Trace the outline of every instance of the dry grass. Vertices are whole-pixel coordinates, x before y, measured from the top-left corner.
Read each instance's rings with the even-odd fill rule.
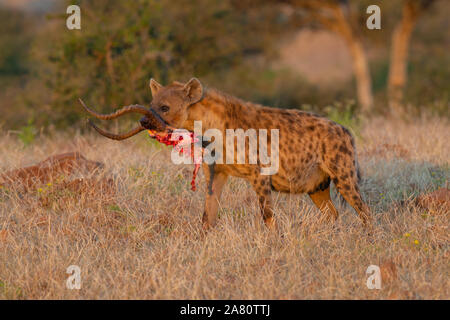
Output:
[[[0,192],[0,298],[14,299],[323,299],[449,299],[449,213],[443,209],[431,211],[417,206],[413,200],[417,194],[445,186],[449,178],[450,127],[447,121],[435,119],[417,120],[410,124],[377,119],[373,121],[361,131],[358,143],[361,164],[365,178],[361,188],[376,217],[376,231],[371,239],[365,234],[355,213],[344,204],[339,205],[341,214],[334,228],[322,222],[320,214],[307,197],[300,195],[273,194],[281,234],[272,234],[266,230],[257,211],[256,197],[248,184],[238,179],[231,179],[225,189],[221,204],[219,225],[212,232],[202,237],[200,226],[205,188],[202,173],[198,179],[199,191],[190,191],[191,166],[176,166],[170,163],[169,148],[154,146],[144,134],[126,142],[114,142],[98,136],[62,135],[52,138],[42,137],[25,149],[13,134],[0,138],[0,170],[8,170],[35,163],[53,154],[72,150],[79,151],[89,159],[105,162],[106,167],[102,174],[106,179],[112,177],[112,186],[97,188],[92,179],[81,188],[61,190],[45,185],[29,194],[4,188]],[[366,286],[366,269],[371,264],[380,265],[383,277],[382,290],[369,290]],[[82,272],[82,290],[67,290],[65,283],[67,278],[66,269],[70,265],[79,265]]]

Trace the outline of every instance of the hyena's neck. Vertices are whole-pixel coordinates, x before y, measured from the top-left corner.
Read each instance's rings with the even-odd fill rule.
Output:
[[[189,112],[187,120],[184,127],[188,130],[193,131],[194,125],[194,121],[202,121],[202,130],[213,129],[211,128],[222,130],[233,128],[243,128],[248,120],[256,117],[258,105],[250,103],[229,95],[225,94],[213,89],[210,89],[205,92],[204,97],[201,101],[189,107]]]

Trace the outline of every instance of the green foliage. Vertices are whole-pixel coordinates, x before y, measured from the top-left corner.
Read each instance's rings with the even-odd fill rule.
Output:
[[[31,144],[35,139],[37,132],[37,130],[33,124],[33,122],[30,118],[27,125],[21,127],[18,136],[19,140],[23,143],[24,146],[27,146]]]
[[[31,39],[31,34],[24,32],[30,28],[32,18],[20,11],[0,10],[0,20],[2,24],[2,31],[0,34],[0,77],[15,77],[28,73],[28,55]],[[17,33],[21,33],[23,36],[17,36]]]
[[[23,293],[22,288],[18,287],[15,287],[11,285],[9,285],[1,280],[0,281],[0,297],[2,297],[8,299],[14,299],[21,298],[23,297]]]
[[[321,112],[323,111],[324,106],[331,104],[338,98],[345,99],[352,97],[352,91],[341,87],[327,90],[323,92],[303,78],[290,70],[284,69],[273,70],[259,64],[253,63],[244,63],[221,74],[219,79],[212,77],[206,78],[206,82],[212,86],[216,86],[229,93],[246,100],[278,108],[299,108],[303,110]]]
[[[427,106],[442,115],[450,116],[449,112],[450,94],[449,85],[450,73],[450,69],[442,66],[450,66],[450,57],[448,54],[436,59],[430,59],[426,57],[413,57],[411,58],[409,74],[409,84],[406,90],[406,97],[407,101],[414,101],[414,105],[417,107],[422,107]],[[429,104],[431,100],[433,103]]]
[[[450,178],[450,164],[449,166],[448,164],[440,167],[432,167],[428,169],[428,171],[431,177],[433,189],[437,189],[442,187],[446,187],[446,185],[448,182]]]
[[[108,205],[108,210],[111,211],[116,212],[120,212],[118,213],[122,212],[122,210],[120,206],[116,204],[114,204],[109,206]]]
[[[35,127],[52,126],[63,128],[76,126],[85,115],[77,99],[82,96],[86,103],[99,111],[110,111],[114,108],[133,103],[148,104],[151,99],[148,83],[151,76],[164,84],[176,80],[186,81],[193,76],[199,77],[204,83],[248,100],[271,106],[285,108],[305,108],[324,113],[324,106],[355,97],[355,87],[352,81],[322,85],[313,84],[292,70],[278,69],[276,61],[280,48],[299,27],[311,27],[310,18],[289,14],[271,1],[257,3],[251,1],[217,0],[145,0],[123,1],[117,0],[75,1],[57,1],[47,16],[37,13],[0,8],[2,31],[0,35],[0,107],[2,114],[0,121],[7,129],[27,126],[26,119],[33,118]],[[444,11],[449,5],[443,1],[436,1],[435,5],[420,17],[412,38],[410,53],[408,83],[404,100],[418,111],[426,109],[448,116],[449,90],[449,60],[445,44],[448,40],[445,24],[448,18]],[[383,12],[382,29],[375,31],[364,28],[360,30],[370,57],[370,66],[377,109],[383,114],[386,110],[386,82],[389,69],[389,54],[392,32],[401,15],[401,2],[384,2],[379,4]],[[81,30],[67,30],[65,8],[74,2],[82,8]],[[365,9],[371,0],[353,1],[349,2],[356,14],[354,24],[365,25]],[[340,109],[330,116],[338,118],[347,112]]]
[[[336,102],[332,105],[326,107],[325,110],[328,118],[338,123],[351,130],[355,135],[359,136],[360,126],[359,120],[356,116],[355,112],[356,106],[355,101],[349,99],[346,103]]]
[[[248,34],[252,28],[257,31],[252,22],[244,13],[233,12],[232,8],[228,1],[210,0],[200,0],[193,6],[191,1],[147,0],[132,1],[101,0],[97,1],[79,1],[83,11],[82,30],[69,31],[61,24],[55,25],[55,30],[45,35],[35,43],[36,49],[43,50],[44,61],[39,66],[38,75],[43,78],[49,91],[53,93],[51,101],[52,112],[44,115],[47,123],[52,122],[59,126],[73,125],[84,113],[76,101],[80,96],[89,104],[102,111],[111,110],[112,107],[139,102],[145,105],[151,99],[148,87],[149,78],[153,77],[164,83],[175,80],[186,80],[193,76],[202,77],[213,73],[218,74],[240,63],[247,51],[263,51],[264,43],[257,37],[249,39]]]

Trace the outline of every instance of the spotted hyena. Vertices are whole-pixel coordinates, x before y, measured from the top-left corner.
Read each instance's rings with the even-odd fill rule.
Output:
[[[208,185],[202,223],[206,229],[216,224],[218,207],[223,188],[229,176],[244,178],[250,183],[258,196],[260,208],[264,222],[269,228],[275,224],[271,196],[271,190],[289,193],[307,193],[315,205],[330,219],[336,219],[339,215],[330,198],[330,184],[332,180],[341,195],[356,211],[365,225],[370,224],[371,216],[369,208],[363,201],[358,185],[359,175],[354,139],[346,128],[326,118],[305,111],[267,107],[245,101],[213,89],[204,88],[198,79],[194,78],[186,83],[177,82],[164,86],[151,79],[150,86],[153,98],[149,109],[139,106],[129,106],[110,115],[101,115],[90,112],[100,119],[111,119],[127,112],[138,112],[145,115],[140,121],[140,127],[126,135],[119,136],[103,133],[111,138],[118,139],[126,138],[144,129],[150,129],[162,132],[168,128],[182,128],[194,131],[194,121],[201,121],[203,132],[212,128],[220,130],[226,136],[226,129],[267,129],[268,141],[268,148],[270,151],[271,129],[278,129],[279,137],[279,171],[272,175],[262,175],[260,160],[255,164],[209,164],[203,163],[203,169]],[[223,150],[224,155],[228,146],[224,143]]]

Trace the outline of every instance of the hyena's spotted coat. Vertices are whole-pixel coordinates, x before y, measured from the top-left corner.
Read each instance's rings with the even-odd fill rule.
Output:
[[[259,201],[264,221],[269,227],[274,225],[271,196],[271,190],[293,193],[307,193],[318,208],[331,218],[336,219],[338,214],[330,198],[330,182],[333,181],[338,191],[360,216],[365,225],[371,218],[369,209],[362,199],[358,186],[358,167],[355,146],[353,138],[347,129],[332,121],[314,114],[297,110],[289,110],[266,107],[241,100],[214,90],[204,90],[200,82],[194,78],[185,84],[176,82],[164,87],[152,79],[150,85],[153,97],[151,109],[172,127],[194,130],[194,121],[201,121],[203,130],[214,128],[221,130],[225,138],[225,129],[268,129],[268,150],[270,150],[270,129],[279,129],[279,156],[280,166],[277,174],[270,176],[260,174],[260,166],[256,164],[229,164],[203,165],[209,188],[206,199],[203,224],[206,229],[216,224],[218,205],[223,188],[229,176],[241,177],[249,181],[259,197]],[[147,122],[145,117],[140,121],[145,128]],[[226,144],[224,143],[224,156],[226,153]]]

